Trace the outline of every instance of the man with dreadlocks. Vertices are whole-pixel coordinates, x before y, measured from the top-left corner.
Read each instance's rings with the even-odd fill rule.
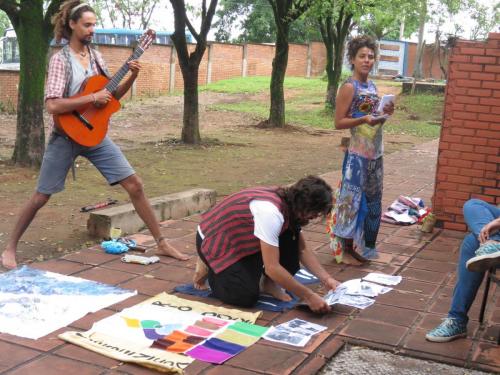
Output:
[[[338,283],[322,266],[313,252],[306,245],[300,228],[313,219],[327,214],[332,209],[332,188],[319,177],[309,176],[288,187],[261,187],[246,189],[227,197],[203,215],[197,231],[196,244],[199,257],[193,279],[195,289],[205,289],[207,280],[214,295],[225,303],[246,307],[255,305],[261,292],[269,294],[282,301],[288,301],[292,299],[281,287],[302,299],[314,312],[325,313],[329,311],[329,306],[320,296],[294,279],[293,275],[300,269],[300,262],[313,274],[319,278],[327,289],[335,289]]]
[[[159,225],[150,204],[145,195],[142,182],[130,165],[118,146],[107,135],[101,143],[93,147],[85,147],[76,143],[54,126],[51,120],[49,141],[43,159],[37,187],[35,192],[23,208],[2,254],[2,263],[4,267],[11,269],[16,267],[16,251],[19,240],[34,218],[39,209],[47,203],[52,194],[63,191],[67,174],[77,156],[84,156],[96,167],[111,185],[120,184],[127,192],[138,214],[150,230],[158,245],[158,253],[182,260],[189,258],[169,245],[161,234]],[[65,38],[68,42],[61,50],[52,56],[49,65],[45,91],[45,102],[47,111],[51,114],[63,114],[90,103],[98,107],[106,105],[110,100],[112,95],[118,100],[127,92],[138,75],[140,68],[139,61],[133,60],[128,63],[131,75],[112,93],[104,89],[88,95],[73,97],[79,90],[85,80],[91,76],[101,74],[109,77],[106,65],[99,53],[90,47],[96,23],[95,11],[86,3],[75,0],[69,0],[62,4],[59,11],[53,18],[55,37],[58,42]]]

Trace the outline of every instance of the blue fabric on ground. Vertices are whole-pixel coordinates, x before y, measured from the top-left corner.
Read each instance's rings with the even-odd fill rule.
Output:
[[[261,295],[255,307],[262,310],[277,312],[281,312],[285,310],[292,309],[298,302],[298,298],[292,295],[292,300],[287,302],[279,300],[268,295]],[[200,290],[196,289],[192,284],[177,285],[173,290],[177,292],[204,298],[214,298],[210,289]],[[303,285],[312,284],[319,282],[318,278],[305,269],[301,268],[294,276],[295,279]]]
[[[286,302],[278,300],[276,298],[266,295],[261,295],[258,300],[256,306],[254,307],[258,309],[276,312],[281,312],[285,310],[293,308],[298,302],[298,298],[292,296],[292,301]],[[193,284],[187,284],[183,285],[179,285],[174,288],[174,291],[190,295],[206,298],[214,298],[210,289],[203,290],[199,290],[194,288]]]

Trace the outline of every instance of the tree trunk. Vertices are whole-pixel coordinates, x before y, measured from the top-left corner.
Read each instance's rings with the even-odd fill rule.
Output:
[[[343,61],[344,51],[344,45],[345,37],[340,37],[334,42],[332,54],[333,58],[333,69],[328,75],[327,100],[332,109],[336,109],[336,98],[342,72]]]
[[[423,56],[424,48],[424,33],[427,14],[427,0],[420,0],[419,28],[418,40],[418,44],[416,57],[413,75],[414,78],[423,78],[422,65]]]
[[[192,66],[190,63],[187,68],[182,70],[184,82],[184,97],[183,120],[183,125],[181,138],[184,143],[191,144],[199,144],[201,140],[199,129],[198,88],[198,66]]]
[[[270,108],[270,113],[268,123],[268,127],[279,127],[283,128],[285,124],[285,112],[284,89],[284,80],[287,67],[289,47],[288,40],[289,25],[283,25],[283,32],[278,32],[277,38],[275,54],[272,65],[272,72],[270,88],[271,103]]]
[[[43,30],[43,18],[42,1],[38,2],[24,3],[23,8],[32,8],[24,10],[23,16],[19,18],[19,22],[15,29],[19,43],[20,59],[20,68],[18,96],[16,142],[12,159],[15,164],[26,166],[40,166],[43,157],[45,140],[44,135],[43,110],[44,103],[43,99],[49,41]],[[39,25],[36,29],[32,25]]]
[[[335,109],[336,96],[338,85],[338,80],[335,79],[336,75],[337,75],[334,66],[334,52],[333,43],[325,44],[326,50],[326,68],[325,66],[328,81],[327,85],[326,100],[327,108],[331,109]]]

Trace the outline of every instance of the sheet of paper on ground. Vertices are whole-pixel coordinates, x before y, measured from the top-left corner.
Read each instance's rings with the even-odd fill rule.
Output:
[[[250,323],[254,323],[262,312],[252,313],[210,305],[204,303],[183,299],[166,293],[162,293],[139,304],[95,323],[91,330],[84,332],[66,332],[60,335],[60,338],[91,350],[122,361],[132,362],[164,371],[168,371],[180,373],[193,361],[191,357],[156,348],[151,348],[155,335],[167,335],[175,329],[189,324],[200,317],[213,318]],[[152,327],[158,327],[157,331]]]
[[[136,294],[136,291],[127,290],[83,279],[31,268],[24,266],[23,267],[0,275],[0,331],[14,335],[32,339],[37,339],[67,325],[91,312],[95,312],[105,307],[119,302]]]
[[[264,339],[275,342],[302,347],[308,343],[312,335],[324,331],[327,327],[316,324],[299,319],[294,319],[284,323],[270,329],[263,337]]]
[[[375,302],[374,298],[380,294],[385,294],[393,289],[385,285],[396,285],[401,281],[402,277],[389,275],[378,273],[371,273],[361,279],[355,279],[346,281],[342,283],[333,291],[329,291],[324,297],[325,301],[331,306],[335,304],[340,304],[362,309],[369,307]]]

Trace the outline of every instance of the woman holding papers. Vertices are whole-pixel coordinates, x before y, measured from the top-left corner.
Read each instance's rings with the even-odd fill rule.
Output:
[[[352,75],[339,89],[336,102],[335,125],[336,129],[349,129],[351,134],[350,143],[346,153],[343,165],[343,176],[340,191],[334,209],[333,215],[335,219],[332,229],[332,235],[340,242],[342,250],[362,261],[379,256],[375,247],[380,223],[383,173],[383,164],[382,157],[383,153],[382,126],[386,120],[394,112],[394,104],[390,97],[379,98],[375,84],[367,78],[376,60],[377,48],[375,41],[367,36],[358,36],[350,41],[348,45],[348,57],[351,63]],[[361,253],[362,257],[354,251],[354,243]]]

